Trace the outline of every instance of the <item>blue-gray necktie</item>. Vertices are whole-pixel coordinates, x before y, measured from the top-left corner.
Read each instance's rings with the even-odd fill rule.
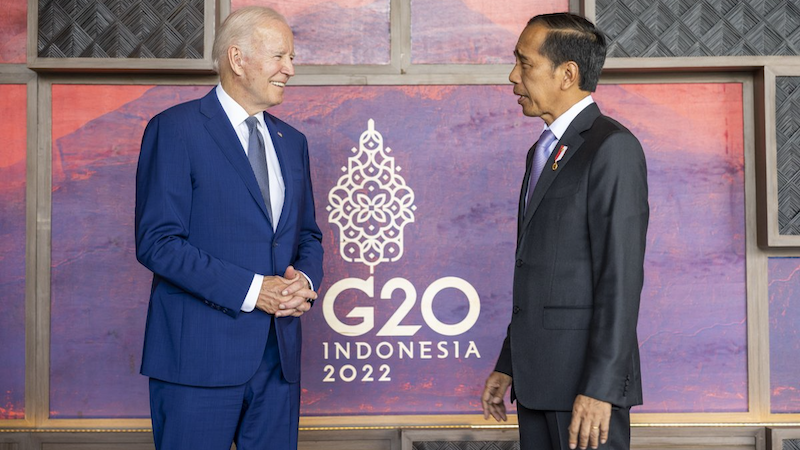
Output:
[[[528,188],[526,200],[526,208],[543,169],[550,155],[550,146],[556,138],[552,131],[548,128],[542,132],[536,145],[534,151],[532,166],[529,178]]]
[[[247,156],[259,186],[271,224],[273,222],[269,188],[269,178],[265,150],[265,145],[262,133],[258,129],[257,125],[258,121],[254,115],[244,120],[249,129],[248,151]]]

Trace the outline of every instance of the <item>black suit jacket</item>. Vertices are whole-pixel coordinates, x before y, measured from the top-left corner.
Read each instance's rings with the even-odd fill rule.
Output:
[[[574,119],[555,148],[532,194],[528,208],[524,205],[533,150],[529,154],[520,200],[512,319],[495,370],[513,376],[512,397],[529,409],[571,411],[576,395],[583,394],[624,408],[642,403],[640,368],[636,329],[643,278],[643,263],[649,214],[645,157],[639,141],[624,126],[601,114],[596,104],[591,104]],[[553,165],[560,146],[567,146],[566,152],[554,170]]]

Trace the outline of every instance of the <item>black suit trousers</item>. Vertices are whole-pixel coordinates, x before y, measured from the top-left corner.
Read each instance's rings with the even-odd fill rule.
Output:
[[[520,436],[520,450],[569,450],[569,427],[571,420],[572,413],[560,411],[544,411],[527,409],[517,401],[517,408]],[[630,450],[630,408],[614,408],[611,415],[609,438],[605,444],[599,446],[599,450]]]

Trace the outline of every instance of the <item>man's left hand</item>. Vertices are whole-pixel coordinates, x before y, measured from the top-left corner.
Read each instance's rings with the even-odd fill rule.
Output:
[[[606,402],[582,395],[578,395],[575,400],[573,405],[572,418],[569,428],[569,447],[574,450],[578,445],[581,449],[585,449],[589,446],[594,449],[598,448],[600,444],[604,444],[608,441],[611,411],[611,404]]]

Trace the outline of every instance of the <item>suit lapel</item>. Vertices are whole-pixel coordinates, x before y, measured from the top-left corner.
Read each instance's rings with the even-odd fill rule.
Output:
[[[205,127],[216,143],[219,148],[242,178],[249,192],[259,206],[262,212],[268,219],[269,217],[255,176],[237,135],[216,96],[215,88],[201,100],[201,112],[209,119],[204,123]]]
[[[590,128],[600,113],[599,109],[596,104],[592,103],[579,113],[569,126],[551,154],[536,185],[526,208],[518,236],[518,245],[523,234],[528,227],[533,216],[549,188],[562,170],[566,167],[570,160],[580,149],[584,142],[581,134]],[[562,146],[566,146],[567,150],[558,164],[558,168],[554,171],[552,167],[559,150]]]
[[[276,152],[285,186],[284,199],[283,205],[280,216],[276,227],[276,231],[284,225],[291,212],[291,208],[293,204],[292,197],[294,193],[291,171],[289,168],[289,155],[286,154],[287,151],[283,136],[277,129],[277,125],[273,116],[264,111],[264,119]]]

